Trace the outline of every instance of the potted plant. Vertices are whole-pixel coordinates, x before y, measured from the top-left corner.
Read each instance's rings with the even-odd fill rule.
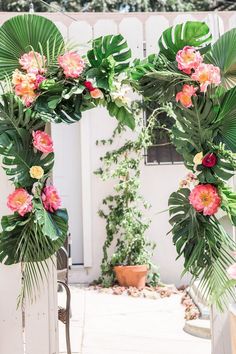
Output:
[[[143,127],[142,121],[137,122],[137,127],[138,133],[133,140],[126,140],[124,144],[117,149],[108,152],[101,159],[104,167],[95,172],[104,180],[112,178],[116,181],[114,188],[114,194],[106,197],[103,201],[104,208],[99,210],[99,215],[106,220],[106,230],[107,236],[103,248],[103,257],[101,267],[101,276],[99,280],[104,286],[109,286],[113,284],[116,279],[121,286],[133,286],[140,289],[144,287],[147,281],[153,285],[156,285],[159,279],[159,275],[153,270],[153,265],[151,259],[155,244],[149,241],[145,235],[151,221],[147,219],[144,214],[145,209],[149,208],[148,204],[139,193],[140,185],[140,164],[143,158],[143,149],[147,147],[151,141],[151,132],[154,125],[155,119],[151,118],[147,127]],[[117,128],[113,133],[113,137],[107,141],[102,141],[103,145],[108,144],[112,144],[114,138],[120,138],[125,129],[119,124]]]

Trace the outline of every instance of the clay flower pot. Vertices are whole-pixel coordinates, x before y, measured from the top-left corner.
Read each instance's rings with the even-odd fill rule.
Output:
[[[135,265],[133,266],[115,266],[114,269],[117,280],[120,286],[130,287],[135,287],[138,289],[143,289],[145,286],[146,282],[146,278],[148,270],[148,269],[147,265]]]

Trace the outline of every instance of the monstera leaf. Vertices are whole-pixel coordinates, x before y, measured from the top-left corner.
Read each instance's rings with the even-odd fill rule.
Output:
[[[191,21],[187,21],[187,22],[173,26],[165,30],[159,40],[158,43],[160,49],[160,53],[165,55],[170,61],[175,61],[176,56],[177,52],[185,46],[193,46],[198,49],[207,50],[211,42],[212,38],[209,27],[205,22]]]
[[[131,57],[131,52],[123,36],[119,34],[120,35],[109,35],[95,39],[92,43],[92,49],[87,53],[87,57],[91,67],[87,70],[86,74],[86,78],[95,80],[96,86],[107,90],[112,87],[114,76],[122,72],[129,67],[129,60]]]
[[[64,40],[59,30],[53,22],[44,17],[32,14],[25,14],[23,15],[15,16],[5,22],[0,28],[0,79],[4,78],[6,75],[10,76],[15,69],[20,67],[19,64],[19,59],[23,54],[32,50],[44,54],[47,58],[49,62],[53,62],[56,57],[64,50]]]
[[[206,62],[211,63],[216,66],[218,66],[221,70],[221,78],[222,82],[221,84],[224,88],[228,90],[236,86],[236,45],[235,47],[236,39],[236,29],[234,28],[221,36],[213,45],[210,51],[205,55],[204,60]]]
[[[41,151],[34,152],[32,147],[31,149],[32,141],[32,137],[30,133],[25,129],[21,128],[16,131],[8,131],[0,135],[0,154],[4,156],[3,159],[3,167],[7,175],[14,183],[18,183],[25,187],[31,186],[35,181],[30,176],[29,171],[32,166],[40,166],[44,169],[45,177],[49,173],[53,166],[54,160],[54,154],[52,153],[48,154],[47,156],[43,157]]]

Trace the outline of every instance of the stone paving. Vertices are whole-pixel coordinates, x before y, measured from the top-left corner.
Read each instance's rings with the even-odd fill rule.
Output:
[[[157,299],[136,298],[122,295],[114,295],[102,293],[77,286],[71,286],[72,294],[72,308],[71,331],[72,353],[75,354],[211,354],[211,349],[210,340],[197,338],[188,334],[183,331],[184,323],[184,308],[180,303],[181,297],[178,293],[167,298]],[[64,331],[64,326],[60,323],[60,353],[66,354],[66,349]],[[64,300],[63,295],[59,292],[59,304],[62,305]]]

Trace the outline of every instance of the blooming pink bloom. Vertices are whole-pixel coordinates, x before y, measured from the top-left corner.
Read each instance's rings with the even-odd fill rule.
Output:
[[[191,85],[185,84],[182,89],[182,91],[178,92],[176,95],[176,102],[178,102],[180,101],[183,106],[187,108],[191,107],[193,105],[191,97],[196,95],[197,88]]]
[[[32,51],[28,52],[30,53],[26,53],[20,57],[19,62],[22,67],[27,73],[40,74],[44,73],[45,71],[45,67],[46,57],[41,55],[40,53]]]
[[[213,153],[209,153],[206,155],[205,156],[202,161],[202,165],[206,167],[209,167],[210,168],[215,166],[217,162],[217,156]]]
[[[96,88],[91,91],[90,92],[91,97],[95,99],[103,98],[104,97],[103,93],[100,89]]]
[[[176,56],[176,60],[178,63],[178,69],[182,71],[187,74],[191,74],[191,70],[194,69],[196,69],[203,60],[203,59],[199,51],[195,51],[197,50],[193,47],[189,46],[185,46],[183,49],[178,51]]]
[[[195,71],[191,76],[192,79],[198,81],[200,84],[200,91],[202,92],[206,92],[208,85],[209,85],[213,84],[217,86],[221,83],[220,68],[215,66],[211,64],[206,64],[202,63],[197,67]]]
[[[75,52],[68,52],[58,58],[58,62],[60,66],[63,70],[66,77],[69,78],[78,78],[83,71],[85,64],[84,60],[82,59],[80,55]]]
[[[38,150],[44,153],[48,153],[53,152],[53,142],[51,137],[45,132],[38,130],[32,132],[33,138],[33,146]]]
[[[195,186],[193,190],[191,192],[189,198],[190,203],[194,208],[196,210],[199,212],[203,212],[203,215],[212,215],[216,213],[221,203],[221,199],[215,186],[210,184],[200,184],[196,186]]]
[[[41,194],[43,204],[45,209],[51,212],[53,212],[57,210],[61,205],[61,200],[55,187],[53,186],[47,186],[43,189],[42,196]]]
[[[32,202],[33,197],[24,189],[22,188],[17,188],[19,189],[15,189],[15,191],[8,196],[7,201],[7,205],[12,211],[17,212],[22,216],[31,211],[33,207]]]
[[[227,270],[227,272],[229,276],[231,279],[235,279],[236,281],[236,263],[234,263],[234,264],[230,266]]]

